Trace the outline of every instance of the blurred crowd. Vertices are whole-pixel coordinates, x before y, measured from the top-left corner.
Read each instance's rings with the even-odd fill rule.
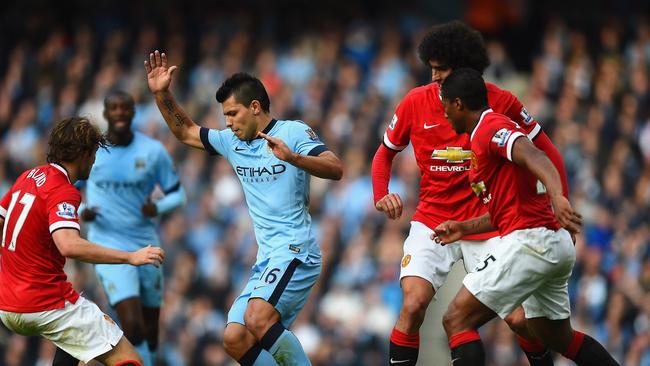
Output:
[[[43,162],[47,136],[53,121],[75,114],[90,116],[101,128],[107,127],[102,115],[104,95],[113,88],[130,92],[137,102],[134,127],[162,141],[172,155],[188,197],[188,205],[159,220],[161,240],[167,252],[159,354],[161,365],[231,365],[220,343],[228,308],[246,281],[257,249],[241,187],[226,161],[183,146],[170,135],[148,91],[142,62],[152,49],[164,50],[178,69],[172,90],[195,121],[206,127],[225,128],[222,112],[213,95],[222,81],[233,72],[246,71],[260,77],[269,92],[273,117],[305,120],[344,162],[344,177],[339,183],[312,178],[311,211],[324,256],[323,274],[293,328],[315,365],[386,365],[388,338],[400,308],[399,267],[403,243],[418,196],[419,172],[410,149],[398,155],[394,163],[390,189],[400,193],[408,206],[400,221],[388,221],[373,208],[370,172],[371,159],[399,100],[411,88],[429,82],[429,70],[419,63],[415,51],[420,35],[433,23],[415,15],[401,16],[388,22],[334,20],[326,27],[261,22],[251,29],[252,20],[243,15],[229,15],[186,24],[180,19],[162,26],[110,20],[76,24],[72,29],[27,19],[26,33],[0,52],[0,195],[24,169]],[[622,364],[650,366],[650,21],[637,19],[603,24],[594,34],[556,19],[548,21],[534,42],[535,50],[526,69],[515,68],[509,49],[498,37],[486,39],[492,64],[485,72],[486,79],[516,94],[545,129],[565,158],[572,200],[585,218],[585,227],[577,242],[578,258],[570,285],[574,327],[596,336]],[[55,349],[49,342],[11,335],[4,327],[0,331],[0,365],[49,365]],[[504,323],[496,321],[483,328],[490,366],[526,365],[513,335]],[[66,269],[75,288],[110,312],[92,266],[69,260]],[[570,365],[558,357],[557,365]]]

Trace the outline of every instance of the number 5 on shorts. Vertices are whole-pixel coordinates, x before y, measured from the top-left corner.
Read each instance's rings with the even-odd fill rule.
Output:
[[[485,269],[488,265],[490,260],[493,262],[497,261],[493,255],[489,255],[483,262],[483,264],[481,268],[477,267],[476,271],[479,272]]]

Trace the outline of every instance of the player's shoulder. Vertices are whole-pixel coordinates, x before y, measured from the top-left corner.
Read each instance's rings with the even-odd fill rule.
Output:
[[[429,100],[432,98],[439,98],[439,85],[436,83],[430,83],[425,85],[419,86],[412,89],[403,97],[402,102],[416,102],[424,100]]]
[[[55,164],[51,164],[41,167],[43,168],[47,178],[39,188],[39,183],[41,183],[38,178],[38,173],[34,173],[36,185],[41,191],[47,195],[62,195],[71,196],[71,198],[81,197],[79,191],[70,181],[67,171],[61,165]],[[28,173],[27,178],[31,175]]]
[[[297,134],[301,134],[306,133],[310,136],[315,135],[315,134],[309,125],[305,122],[301,120],[274,120],[272,128],[267,127],[267,131],[275,134],[276,135],[280,135],[293,136]]]
[[[519,99],[511,92],[509,90],[503,89],[492,83],[486,81],[486,90],[487,88],[488,99],[491,104],[496,103],[508,101],[514,101]]]
[[[500,129],[504,127],[516,127],[516,124],[513,125],[513,123],[509,117],[500,113],[490,110],[484,114],[475,129],[475,134],[480,135],[492,134],[495,131]]]
[[[305,121],[299,120],[289,120],[275,119],[270,123],[273,123],[272,129],[267,127],[267,129],[271,130],[276,128],[281,130],[282,129],[296,129],[303,128],[308,125]]]

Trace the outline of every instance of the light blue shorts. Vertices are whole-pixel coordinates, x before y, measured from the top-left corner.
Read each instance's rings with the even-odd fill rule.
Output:
[[[252,273],[246,286],[234,302],[228,314],[228,323],[234,322],[244,325],[244,316],[250,298],[261,298],[273,305],[280,315],[281,323],[288,329],[306,302],[313,286],[319,277],[321,269],[321,263],[303,262],[296,258],[270,258],[252,267]]]
[[[110,305],[114,306],[121,301],[133,297],[139,297],[142,307],[160,308],[162,301],[162,296],[163,280],[162,267],[156,268],[154,265],[134,266],[127,264],[95,264],[95,270],[108,298]]]

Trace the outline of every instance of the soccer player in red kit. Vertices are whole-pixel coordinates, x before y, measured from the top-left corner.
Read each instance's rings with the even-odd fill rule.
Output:
[[[391,220],[401,216],[403,205],[398,194],[388,192],[392,159],[411,142],[421,174],[419,202],[412,220],[410,232],[405,242],[400,279],[403,297],[399,318],[390,336],[390,363],[402,366],[416,365],[419,349],[419,329],[424,319],[427,308],[439,287],[444,283],[454,263],[462,259],[468,272],[473,270],[491,246],[498,244],[497,232],[491,232],[463,237],[457,245],[444,247],[432,245],[430,236],[437,225],[446,220],[463,220],[483,214],[487,210],[472,192],[467,190],[471,154],[468,135],[454,132],[445,115],[439,93],[439,85],[455,68],[468,67],[481,72],[490,64],[481,34],[460,22],[451,22],[434,27],[424,36],[418,47],[419,58],[432,70],[432,83],[412,89],[401,101],[372,162],[372,178],[374,198],[377,210],[384,212]],[[519,100],[509,92],[487,82],[488,98],[495,111],[505,114],[519,124],[535,145],[547,154],[562,176],[563,190],[567,195],[566,177],[562,158],[540,126],[528,113]],[[532,366],[554,365],[547,348],[528,332],[522,310],[518,308],[505,322],[519,334],[518,339]]]
[[[81,200],[80,192],[71,184],[80,179],[87,179],[94,161],[97,149],[107,143],[99,131],[85,118],[72,117],[58,122],[54,127],[50,136],[47,157],[49,164],[34,168],[22,173],[0,202],[0,224],[2,231],[0,277],[0,319],[10,330],[23,335],[39,335],[51,341],[72,356],[86,363],[93,359],[108,365],[141,365],[142,361],[117,325],[94,304],[80,296],[68,281],[63,269],[67,257],[93,263],[126,263],[134,265],[158,264],[163,261],[164,253],[159,247],[147,247],[135,252],[125,252],[102,247],[79,237],[79,220],[77,210]]]
[[[454,366],[485,366],[485,355],[477,329],[497,315],[504,318],[521,304],[531,330],[549,347],[580,365],[593,365],[606,366],[618,364],[600,344],[589,336],[571,329],[568,283],[575,260],[575,248],[569,231],[577,234],[582,222],[580,215],[576,213],[563,193],[560,175],[547,156],[530,141],[523,128],[506,116],[493,111],[488,105],[488,90],[480,73],[470,68],[459,68],[447,77],[441,88],[441,97],[446,114],[457,134],[470,134],[471,152],[471,166],[469,174],[471,189],[488,208],[488,213],[464,221],[446,221],[435,228],[434,241],[451,246],[461,237],[497,230],[501,238],[499,245],[492,247],[480,264],[464,278],[463,285],[442,318],[449,341]],[[538,181],[542,181],[544,189],[539,189]]]

